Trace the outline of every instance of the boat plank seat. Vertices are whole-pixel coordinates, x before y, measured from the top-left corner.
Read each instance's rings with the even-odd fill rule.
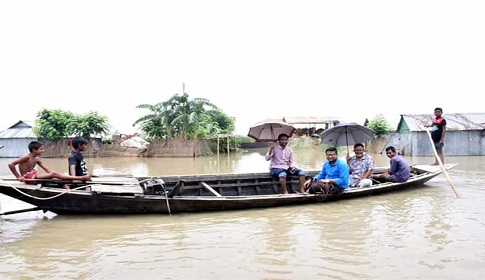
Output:
[[[221,195],[211,187],[211,186],[204,182],[200,182],[201,186],[205,189],[207,190],[213,194],[218,197],[222,197],[222,195]]]
[[[139,180],[133,177],[110,177],[104,176],[106,177],[94,177],[90,179],[92,180],[85,182],[88,184],[97,184],[124,185],[130,185],[139,184]]]
[[[143,194],[143,190],[138,184],[136,185],[126,185],[120,186],[112,185],[92,184],[85,187],[90,187],[92,192],[98,194],[126,194],[141,195]]]
[[[172,198],[176,195],[179,195],[182,191],[184,187],[184,182],[183,180],[179,180],[172,190],[168,193],[167,197]]]

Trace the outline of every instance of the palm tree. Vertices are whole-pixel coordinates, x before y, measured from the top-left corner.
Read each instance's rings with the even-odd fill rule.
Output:
[[[200,125],[201,120],[203,120],[203,115],[207,112],[206,108],[217,109],[217,106],[211,103],[208,99],[202,98],[196,98],[192,100],[188,100],[188,94],[184,93],[181,99],[182,102],[179,105],[177,109],[177,116],[174,120],[174,122],[180,125],[181,130],[180,130],[182,139],[187,140],[191,138],[195,140],[198,138]]]
[[[140,129],[146,133],[150,137],[158,139],[165,139],[172,138],[172,131],[170,128],[170,114],[163,108],[163,104],[159,103],[154,105],[148,104],[139,104],[136,108],[148,109],[151,113],[140,118],[133,123],[133,126],[140,124]]]
[[[188,93],[184,93],[181,95],[175,94],[165,102],[158,103],[154,105],[146,104],[137,105],[137,108],[149,109],[151,113],[137,120],[133,125],[141,124],[141,128],[148,136],[160,139],[173,139],[177,138],[186,140],[191,139],[197,140],[199,136],[209,132],[208,127],[216,126],[220,125],[217,121],[212,119],[212,115],[207,112],[218,111],[218,108],[207,99],[203,98],[196,98],[190,101]],[[206,123],[208,122],[214,123],[212,125]],[[231,126],[233,130],[233,122]]]

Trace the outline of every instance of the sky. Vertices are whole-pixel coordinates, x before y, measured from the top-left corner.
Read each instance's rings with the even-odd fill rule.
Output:
[[[484,105],[479,100],[485,89],[485,1],[473,0],[334,0],[222,0],[204,1],[170,0],[159,1],[149,0],[54,0],[50,1],[2,0],[0,4],[0,79],[1,107],[0,132],[20,120],[33,121],[41,109],[59,109],[79,114],[95,111],[107,117],[112,129],[124,133],[140,131],[131,124],[150,112],[135,106],[166,101],[175,93],[187,92],[190,98],[206,98],[236,120],[236,133],[246,135],[251,125],[263,119],[301,116],[336,117],[340,120],[361,123],[381,113],[394,128],[402,114],[432,114],[435,107],[443,107],[444,114],[484,112]]]

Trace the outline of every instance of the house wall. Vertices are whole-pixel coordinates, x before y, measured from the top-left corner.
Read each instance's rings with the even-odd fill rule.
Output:
[[[155,140],[150,143],[144,156],[153,157],[197,157],[207,153],[210,151],[210,140],[199,140],[195,141],[191,140],[183,140],[161,141],[157,141]]]
[[[0,140],[0,145],[4,145],[4,148],[0,149],[0,157],[5,158],[15,158],[20,157],[28,153],[29,153],[28,146],[28,144],[32,141],[37,140],[34,138],[12,138],[8,139],[4,138]]]
[[[485,155],[485,132],[474,130],[469,131],[446,131],[445,144],[443,151],[445,156],[481,156]],[[393,146],[404,155],[411,156],[434,156],[431,141],[425,131],[417,131],[410,133],[395,133],[384,135],[387,140],[386,144],[382,147],[382,140],[378,144],[380,149],[384,149],[388,146]]]

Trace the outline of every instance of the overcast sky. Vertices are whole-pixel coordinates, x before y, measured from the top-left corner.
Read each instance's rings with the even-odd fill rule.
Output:
[[[289,116],[335,116],[344,121],[363,122],[381,112],[394,127],[402,114],[432,113],[436,106],[443,107],[445,113],[485,112],[483,102],[478,101],[485,91],[485,1],[469,0],[377,0],[373,1],[351,0],[293,0],[147,1],[140,0],[44,1],[0,0],[0,79],[1,105],[0,131],[20,120],[34,121],[37,112],[43,108],[85,113],[95,111],[108,117],[110,124],[121,132],[130,133],[137,131],[132,126],[134,121],[149,112],[135,107],[140,104],[161,102],[182,91],[182,83],[191,98],[201,97],[206,98],[236,119],[237,133],[246,134],[251,124],[266,118]]]

